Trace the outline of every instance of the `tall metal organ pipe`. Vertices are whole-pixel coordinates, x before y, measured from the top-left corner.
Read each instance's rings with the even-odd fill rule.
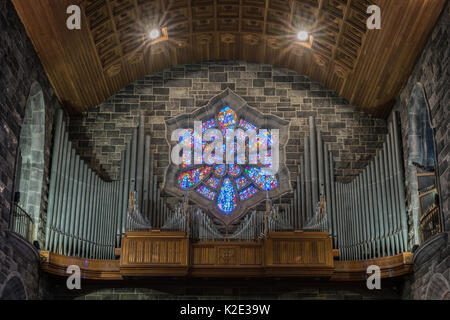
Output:
[[[393,255],[406,251],[407,230],[402,156],[397,118],[396,113],[389,125],[389,130],[382,148],[365,169],[351,182],[345,184],[335,181],[333,157],[316,126],[313,117],[309,117],[309,137],[304,137],[304,144],[303,165],[296,179],[296,188],[293,195],[293,200],[286,205],[284,216],[293,229],[318,230],[311,227],[312,222],[322,218],[326,223],[326,229],[333,238],[335,248],[339,248],[341,259],[350,260],[368,259]],[[325,198],[325,214],[319,212],[317,204]]]
[[[125,150],[121,152],[121,162],[117,180],[109,182],[103,179],[89,167],[76,151],[69,139],[63,113],[60,109],[56,115],[49,192],[49,200],[45,240],[44,246],[47,250],[65,255],[101,259],[114,259],[114,248],[120,246],[121,239],[127,230],[127,215],[129,215],[130,193],[135,197],[137,212],[132,213],[148,218],[152,217],[153,227],[150,222],[146,228],[156,227],[161,228],[172,212],[161,197],[161,191],[158,187],[157,177],[154,173],[154,155],[150,151],[150,137],[144,135],[144,120],[140,119],[138,128],[133,131],[133,135]]]

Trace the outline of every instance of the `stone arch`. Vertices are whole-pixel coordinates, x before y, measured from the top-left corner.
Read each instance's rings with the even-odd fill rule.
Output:
[[[427,287],[426,292],[425,299],[428,300],[450,300],[450,285],[446,278],[440,273],[435,273],[437,274],[433,274]]]
[[[37,236],[39,222],[41,202],[41,197],[45,166],[44,155],[45,151],[45,105],[43,92],[39,83],[36,82],[32,84],[25,109],[25,113],[20,136],[19,150],[20,154],[18,163],[19,167],[18,173],[19,177],[18,190],[20,194],[18,205],[28,213],[34,221],[35,228],[34,229],[33,239],[36,240]]]
[[[28,300],[28,297],[24,283],[20,275],[16,272],[11,272],[7,278],[4,284],[0,289],[0,300]]]

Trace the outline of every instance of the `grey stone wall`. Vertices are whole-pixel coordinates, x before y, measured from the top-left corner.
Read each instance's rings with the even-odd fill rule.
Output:
[[[333,153],[338,180],[350,180],[364,168],[382,145],[387,130],[385,120],[375,119],[357,109],[335,93],[321,84],[295,72],[263,64],[256,64],[237,61],[214,61],[175,67],[148,76],[130,84],[96,108],[70,119],[70,137],[82,156],[107,178],[116,179],[120,160],[120,152],[125,149],[125,144],[131,137],[132,128],[137,126],[139,114],[145,117],[146,132],[152,136],[152,147],[156,156],[156,172],[161,182],[169,160],[169,146],[165,137],[165,120],[181,114],[190,113],[206,104],[212,97],[229,88],[246,100],[250,106],[266,114],[273,114],[290,122],[290,137],[286,148],[287,165],[290,170],[293,185],[303,151],[303,137],[309,133],[308,116],[314,116],[318,127]]]
[[[0,288],[12,272],[16,272],[21,275],[29,298],[37,298],[39,271],[37,263],[27,263],[27,259],[7,234],[11,218],[11,203],[14,186],[15,163],[20,134],[28,96],[33,82],[39,82],[43,89],[46,108],[46,132],[44,160],[45,164],[41,206],[41,221],[39,233],[41,241],[45,224],[45,215],[47,199],[47,192],[52,132],[52,125],[55,111],[59,105],[34,49],[14,8],[11,1],[0,1],[0,110]]]
[[[313,300],[373,300],[377,299],[390,300],[401,299],[402,285],[401,281],[391,281],[387,280],[382,282],[382,290],[368,290],[364,282],[354,283],[339,282],[335,283],[323,281],[309,282],[296,279],[233,279],[222,280],[212,279],[153,279],[148,281],[141,281],[119,286],[109,283],[100,286],[81,282],[82,289],[69,291],[63,282],[50,284],[52,295],[47,296],[46,299],[103,300],[163,300],[182,299],[197,300],[214,299],[219,300],[223,299],[232,300],[300,300],[304,299]]]
[[[435,132],[435,139],[437,150],[438,171],[440,183],[440,195],[442,202],[442,212],[446,231],[450,231],[450,107],[450,47],[449,43],[450,35],[450,4],[448,2],[435,27],[430,38],[405,87],[401,93],[393,110],[400,112],[404,152],[405,168],[408,168],[408,111],[409,101],[414,84],[418,82],[423,84],[431,111],[431,122]],[[450,254],[448,242],[443,241],[440,248],[431,250],[427,260],[415,259],[415,277],[412,281],[411,290],[411,296],[415,298],[426,298],[425,290],[438,269],[450,282]],[[414,238],[412,222],[413,222],[413,208],[409,207],[410,235],[412,246]],[[409,173],[406,169],[405,181],[409,191]],[[425,252],[436,245],[424,247]],[[437,269],[430,266],[441,266]]]

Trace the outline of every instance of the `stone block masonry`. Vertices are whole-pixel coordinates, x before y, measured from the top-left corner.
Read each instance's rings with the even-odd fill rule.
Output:
[[[450,47],[449,43],[450,35],[450,3],[447,3],[430,37],[426,46],[396,104],[394,110],[400,113],[401,120],[405,168],[408,168],[408,135],[409,131],[408,112],[410,98],[413,87],[418,82],[422,83],[427,97],[430,109],[430,120],[434,128],[440,189],[441,207],[444,223],[444,230],[448,233],[435,236],[420,247],[415,255],[414,265],[415,273],[408,291],[404,296],[416,299],[437,299],[442,296],[437,293],[445,294],[445,290],[450,290],[450,243],[447,239],[450,229],[450,101]],[[410,240],[410,248],[414,243],[414,209],[409,206]],[[407,169],[405,179],[409,196],[409,172]],[[450,300],[450,293],[445,297]]]
[[[49,174],[53,121],[56,109],[60,107],[58,102],[37,56],[11,1],[0,1],[0,132],[0,292],[9,278],[17,283],[22,282],[28,298],[33,299],[39,298],[39,259],[29,262],[28,251],[20,249],[8,231],[11,219],[11,202],[13,194],[16,156],[28,97],[33,83],[37,81],[43,89],[45,106],[45,129],[44,180],[42,184],[42,198],[40,210],[40,226],[38,236],[42,247],[45,227]]]
[[[314,115],[318,127],[322,132],[323,140],[328,143],[334,157],[337,179],[341,181],[349,181],[359,173],[370,161],[384,142],[384,136],[387,132],[386,123],[383,119],[376,119],[358,110],[334,92],[309,78],[292,71],[263,64],[248,63],[240,61],[211,61],[196,64],[184,65],[168,69],[147,76],[128,85],[122,90],[94,109],[70,119],[70,137],[80,154],[108,179],[116,179],[120,161],[120,152],[125,149],[125,143],[130,140],[133,128],[137,126],[139,114],[145,117],[146,131],[152,138],[152,147],[155,154],[156,165],[155,172],[162,183],[165,170],[169,162],[169,146],[166,140],[165,121],[180,114],[190,113],[206,104],[212,97],[229,88],[246,100],[248,104],[263,113],[275,115],[290,122],[290,138],[286,147],[287,165],[291,173],[292,183],[295,187],[295,177],[299,171],[303,149],[303,137],[309,134],[308,117]]]

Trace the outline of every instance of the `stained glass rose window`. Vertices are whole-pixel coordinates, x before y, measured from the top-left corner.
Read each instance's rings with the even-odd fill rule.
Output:
[[[284,145],[287,139],[287,122],[271,116],[264,116],[258,112],[248,107],[244,101],[230,91],[225,91],[220,102],[205,107],[192,116],[182,116],[167,122],[169,130],[173,129],[186,128],[184,135],[179,137],[179,143],[188,141],[193,152],[187,154],[183,153],[183,163],[179,165],[171,164],[166,175],[165,188],[168,192],[179,196],[186,195],[212,213],[222,221],[227,223],[241,216],[248,209],[262,201],[268,196],[272,197],[280,195],[290,190],[289,176],[288,171],[284,164]],[[250,152],[246,153],[246,162],[238,161],[236,141],[231,145],[235,147],[228,150],[226,140],[227,130],[237,131],[242,132],[254,131],[259,132],[256,140],[258,153],[263,149],[270,158],[272,153],[273,129],[280,132],[280,165],[276,174],[265,169],[271,165],[265,157],[258,156],[256,161],[250,161]],[[209,141],[201,140],[203,153],[199,155],[199,150],[195,151],[194,140],[193,120],[201,122],[201,132],[205,132],[211,128],[219,131],[223,137],[223,162],[210,164],[202,158],[201,164],[194,164],[192,157],[205,157],[205,150],[214,140]],[[227,152],[231,152],[234,158],[233,164],[225,160]],[[249,151],[250,139],[245,139],[245,150]]]

